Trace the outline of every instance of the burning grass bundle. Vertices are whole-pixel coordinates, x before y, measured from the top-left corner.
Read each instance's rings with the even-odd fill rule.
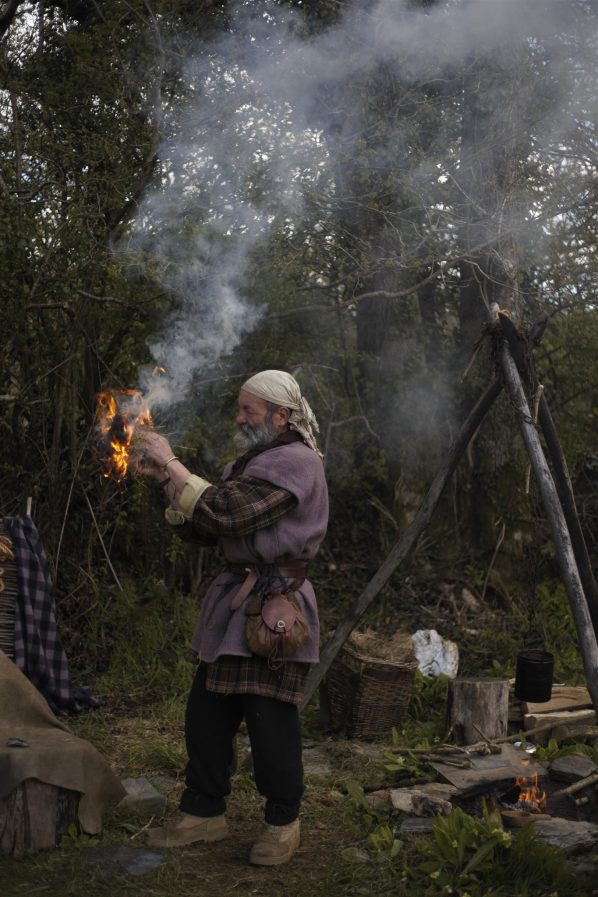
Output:
[[[99,430],[95,445],[95,454],[104,476],[122,482],[126,476],[129,468],[135,433],[139,427],[153,427],[153,422],[148,403],[141,392],[137,390],[121,390],[113,391],[107,390],[97,396],[97,411]]]

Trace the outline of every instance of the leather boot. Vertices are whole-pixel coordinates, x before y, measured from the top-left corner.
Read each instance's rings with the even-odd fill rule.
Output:
[[[226,837],[228,833],[228,827],[224,815],[212,817],[201,817],[181,812],[162,826],[148,830],[146,841],[147,845],[153,847],[176,847],[198,842],[211,842],[220,840]]]
[[[260,836],[253,845],[250,854],[250,864],[272,866],[286,863],[291,859],[300,842],[300,823],[298,819],[284,826],[265,825]]]

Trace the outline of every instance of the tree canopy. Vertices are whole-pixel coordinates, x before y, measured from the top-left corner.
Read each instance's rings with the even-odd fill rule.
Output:
[[[459,0],[264,2],[130,0],[7,2],[0,5],[0,286],[3,316],[0,364],[0,514],[20,514],[31,495],[64,605],[118,588],[115,580],[149,575],[188,585],[188,555],[162,531],[159,496],[135,480],[120,486],[102,479],[92,451],[96,437],[95,398],[101,389],[141,387],[151,395],[156,422],[178,442],[188,464],[213,478],[229,453],[231,403],[244,376],[268,365],[296,373],[318,414],[334,502],[327,558],[334,565],[349,554],[375,564],[417,504],[462,416],[490,375],[491,360],[481,355],[464,383],[461,377],[494,301],[526,328],[545,309],[552,319],[537,360],[584,504],[586,530],[595,546],[597,319],[595,303],[597,116],[596,2]],[[502,520],[514,544],[536,514],[524,492],[525,469],[507,404],[502,404],[475,443],[466,468],[460,469],[431,542],[441,563],[489,562]],[[164,366],[166,375],[151,379],[153,366]]]

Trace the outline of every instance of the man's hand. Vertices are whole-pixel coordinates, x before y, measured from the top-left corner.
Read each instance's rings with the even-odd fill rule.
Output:
[[[167,439],[154,431],[147,429],[140,429],[135,433],[134,444],[130,457],[130,466],[132,470],[142,475],[150,477],[159,481],[166,481],[168,477],[164,466],[167,462],[176,457]]]

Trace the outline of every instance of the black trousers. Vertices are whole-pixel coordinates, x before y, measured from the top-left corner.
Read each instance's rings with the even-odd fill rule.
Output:
[[[271,698],[252,694],[221,695],[205,689],[206,667],[199,666],[188,700],[185,723],[185,732],[188,760],[186,771],[186,788],[181,798],[180,809],[189,814],[201,816],[215,816],[223,813],[231,790],[230,779],[234,761],[234,739],[243,718],[246,723],[252,750],[255,780],[258,790],[266,799],[265,821],[273,825],[286,825],[297,818],[304,788],[299,715],[297,706]]]

